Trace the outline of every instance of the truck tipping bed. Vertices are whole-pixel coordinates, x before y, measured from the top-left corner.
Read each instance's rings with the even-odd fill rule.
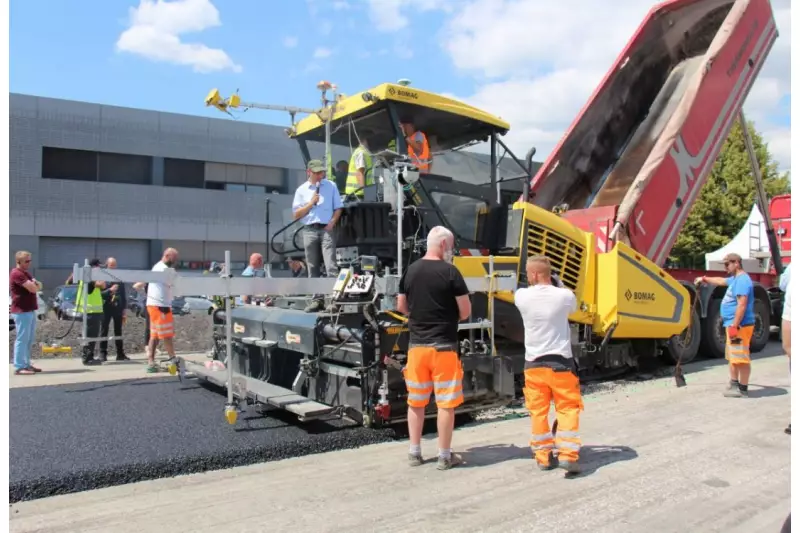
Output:
[[[569,211],[563,215],[580,228],[596,233],[598,252],[610,248],[609,236],[618,225],[617,237],[659,265],[663,265],[694,202],[706,180],[726,138],[778,34],[769,0],[673,0],[654,6],[560,142],[530,182],[535,204],[548,209],[566,203]]]

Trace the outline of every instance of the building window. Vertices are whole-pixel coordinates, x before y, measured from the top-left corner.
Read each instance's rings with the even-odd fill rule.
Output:
[[[224,191],[225,189],[225,183],[221,182],[210,181],[206,181],[205,184],[205,188],[209,190],[215,190]]]
[[[98,160],[97,153],[92,151],[43,147],[42,160],[42,177],[52,179],[62,179],[84,181],[97,181],[98,173]]]
[[[101,152],[99,154],[99,182],[132,184],[143,185],[148,185],[152,184],[152,174],[153,158],[149,156]]]
[[[205,162],[195,160],[168,158],[164,158],[164,186],[198,188],[202,189],[205,185]]]
[[[243,192],[247,189],[246,188],[245,184],[233,183],[227,183],[225,187],[227,191]]]
[[[266,187],[262,185],[249,185],[248,183],[246,191],[249,193],[258,194],[262,195],[266,194]]]

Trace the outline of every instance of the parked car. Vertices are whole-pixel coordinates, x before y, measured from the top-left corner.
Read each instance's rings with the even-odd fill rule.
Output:
[[[81,320],[82,316],[76,310],[76,304],[78,285],[63,285],[56,288],[55,292],[48,302],[48,306],[54,313],[58,320]]]
[[[174,315],[180,316],[188,314],[192,311],[200,310],[207,311],[212,308],[212,302],[204,297],[196,296],[181,296],[173,298],[172,311]],[[134,290],[132,287],[128,289],[128,308],[136,317],[144,317],[146,302],[146,293]]]
[[[36,311],[36,316],[38,320],[44,320],[47,310],[47,305],[43,297],[41,292],[37,292],[37,301],[38,307]],[[9,316],[10,331],[15,330],[15,323],[13,317]],[[10,314],[11,302],[11,296],[9,293],[9,312]]]

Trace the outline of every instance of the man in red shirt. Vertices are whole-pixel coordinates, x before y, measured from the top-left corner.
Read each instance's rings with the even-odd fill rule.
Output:
[[[16,338],[14,348],[14,360],[15,374],[22,375],[28,375],[42,371],[31,365],[31,350],[35,337],[37,301],[37,292],[41,290],[42,285],[28,272],[31,264],[31,253],[26,251],[18,251],[15,255],[16,267],[10,272],[10,288],[11,302],[10,313],[15,322],[16,330]]]

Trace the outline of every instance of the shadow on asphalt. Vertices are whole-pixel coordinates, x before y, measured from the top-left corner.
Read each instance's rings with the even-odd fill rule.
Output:
[[[498,444],[471,448],[459,453],[464,461],[462,468],[490,466],[512,460],[526,459],[531,461],[531,466],[535,469],[535,465],[530,448],[513,445]],[[582,470],[580,474],[569,476],[570,478],[585,477],[594,473],[600,468],[617,462],[626,461],[638,458],[637,452],[628,446],[586,445],[581,447],[579,460]]]
[[[84,369],[75,369],[53,370],[47,370],[42,373],[48,375],[72,374],[80,374],[85,373],[91,371],[88,369]]]

